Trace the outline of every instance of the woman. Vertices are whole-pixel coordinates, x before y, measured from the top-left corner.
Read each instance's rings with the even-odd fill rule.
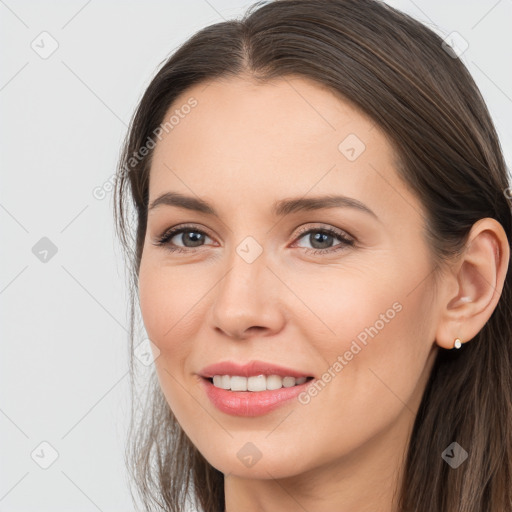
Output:
[[[512,360],[510,244],[512,233],[506,167],[492,121],[476,85],[454,51],[422,24],[382,3],[371,0],[284,0],[255,4],[242,20],[215,24],[194,35],[167,60],[148,87],[134,115],[119,164],[115,211],[120,236],[130,257],[133,285],[157,368],[147,394],[147,410],[133,410],[132,443],[126,460],[146,510],[183,510],[188,498],[201,511],[360,511],[471,512],[512,510]],[[130,205],[135,205],[135,236],[131,239],[127,216]],[[132,303],[132,339],[135,309]]]

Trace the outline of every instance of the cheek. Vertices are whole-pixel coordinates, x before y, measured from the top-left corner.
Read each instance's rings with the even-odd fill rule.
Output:
[[[362,344],[376,331],[371,327],[376,325],[378,332],[383,331],[399,314],[405,295],[403,291],[408,285],[401,274],[394,267],[386,268],[386,260],[370,266],[354,260],[342,264],[319,267],[313,272],[300,272],[293,268],[282,280],[293,283],[293,289],[302,301],[292,300],[288,304],[293,310],[294,319],[301,324],[304,332],[304,339],[316,344],[319,349],[329,351],[329,347],[339,353],[349,349],[351,340],[358,338]]]
[[[161,264],[154,264],[148,259],[141,261],[139,276],[139,302],[145,329],[150,340],[158,347],[159,355],[155,360],[155,369],[162,392],[179,423],[183,425],[204,421],[195,401],[191,398],[189,390],[184,389],[187,371],[187,362],[193,351],[194,332],[201,324],[197,316],[198,312],[193,306],[206,291],[191,285],[191,271],[183,272],[181,276],[178,268],[163,268]],[[193,443],[200,441],[192,434]]]
[[[182,350],[186,340],[192,340],[193,331],[200,325],[198,317],[201,307],[201,300],[204,296],[208,288],[208,283],[200,278],[200,274],[176,267],[166,267],[156,263],[152,263],[149,256],[146,260],[142,259],[139,275],[139,298],[141,313],[148,336],[159,348],[162,353],[172,352],[174,356]]]
[[[139,274],[139,300],[142,317],[148,337],[162,350],[163,348],[162,343],[165,333],[172,325],[173,320],[168,313],[174,310],[173,306],[175,301],[174,294],[165,292],[166,287],[161,278],[160,274],[156,269],[152,270],[149,266],[142,263]]]
[[[418,280],[411,277],[421,275],[421,269],[408,269],[405,264],[391,267],[384,271],[382,266],[355,271],[344,269],[339,280],[318,280],[323,283],[319,288],[308,284],[309,278],[302,276],[301,286],[308,290],[307,303],[310,310],[316,312],[315,319],[309,313],[300,320],[304,335],[321,355],[329,367],[325,367],[321,380],[325,380],[325,387],[319,386],[318,398],[311,396],[311,403],[305,409],[315,417],[326,415],[340,424],[347,423],[347,410],[352,419],[356,418],[356,427],[352,433],[355,438],[362,434],[361,425],[365,424],[368,429],[378,429],[398,415],[409,399],[414,399],[416,391],[423,378],[435,331],[432,310],[432,298],[426,287],[426,282],[418,287]],[[342,407],[331,407],[336,403],[345,405]],[[321,326],[313,330],[312,325]]]

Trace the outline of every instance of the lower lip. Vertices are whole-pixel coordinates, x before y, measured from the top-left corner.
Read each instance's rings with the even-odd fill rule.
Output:
[[[285,387],[275,390],[268,390],[259,392],[245,391],[247,392],[226,390],[214,386],[208,379],[202,378],[203,383],[207,395],[213,404],[221,411],[228,414],[236,416],[252,417],[263,415],[270,412],[294,398],[302,392],[315,379],[311,379],[302,384],[286,388]]]

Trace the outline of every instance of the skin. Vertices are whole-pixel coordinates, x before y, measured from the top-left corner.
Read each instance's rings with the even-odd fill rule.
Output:
[[[139,297],[145,328],[154,345],[156,371],[164,394],[182,428],[210,464],[225,474],[226,512],[296,510],[335,512],[394,511],[393,490],[400,480],[403,459],[418,406],[438,349],[452,347],[456,336],[466,342],[474,337],[491,315],[501,292],[509,257],[506,236],[497,221],[483,218],[472,230],[466,254],[435,274],[433,259],[423,234],[425,214],[420,201],[397,176],[394,151],[384,133],[365,115],[318,84],[297,76],[258,85],[245,76],[197,85],[183,93],[169,109],[169,114],[193,96],[199,104],[156,144],[150,175],[149,202],[171,190],[207,200],[218,212],[218,217],[163,204],[150,211],[139,277]],[[258,359],[294,368],[320,379],[365,328],[372,326],[397,302],[402,308],[364,346],[307,405],[294,400],[263,416],[246,419],[219,412],[205,395],[197,375],[205,365],[224,360],[243,362]],[[348,207],[296,212],[279,218],[271,214],[272,203],[285,198],[320,196],[337,193],[362,201],[376,216]],[[188,222],[206,233],[203,244],[194,248],[186,233],[173,236],[173,243],[188,252],[176,253],[154,244],[167,229]],[[345,245],[335,236],[322,245],[309,234],[299,234],[299,228],[331,228],[351,236],[355,245]],[[337,146],[350,134],[355,134],[367,147],[356,160],[350,162]],[[250,264],[235,250],[248,235],[254,238],[264,252]],[[261,452],[261,458],[250,468],[241,463],[236,453],[249,441]],[[308,255],[307,249],[325,251]],[[343,249],[329,253],[329,247]]]

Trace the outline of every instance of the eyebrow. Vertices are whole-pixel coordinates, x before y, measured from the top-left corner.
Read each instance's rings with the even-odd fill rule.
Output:
[[[346,196],[338,195],[327,195],[323,196],[304,198],[292,198],[280,200],[275,202],[272,207],[272,211],[273,215],[281,217],[290,214],[302,211],[309,211],[332,208],[352,208],[366,213],[378,219],[377,215],[368,207],[363,203],[355,199]],[[149,207],[147,211],[151,211],[159,206],[164,205],[177,207],[219,217],[218,213],[207,201],[191,196],[187,196],[177,192],[168,192],[161,195],[154,200]]]

